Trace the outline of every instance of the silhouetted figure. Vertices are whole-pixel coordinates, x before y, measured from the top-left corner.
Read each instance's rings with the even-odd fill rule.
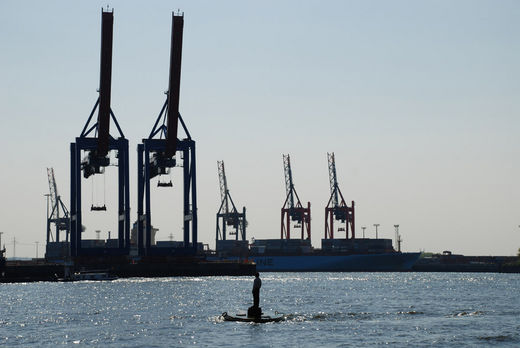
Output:
[[[252,290],[254,302],[253,306],[257,308],[259,307],[259,296],[261,285],[261,280],[258,272],[256,272],[253,286],[253,290]]]
[[[248,310],[248,317],[255,317],[259,318],[262,314],[262,310],[259,306],[259,296],[261,285],[261,279],[259,278],[259,274],[260,273],[256,272],[253,286],[253,290],[252,290],[254,302],[253,306],[249,307]]]

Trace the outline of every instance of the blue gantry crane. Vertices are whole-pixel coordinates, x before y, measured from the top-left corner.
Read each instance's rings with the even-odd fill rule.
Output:
[[[306,239],[310,241],[311,237],[311,219],[310,202],[308,202],[307,207],[303,207],[294,186],[293,182],[291,164],[289,155],[283,155],[283,159],[286,190],[286,198],[281,210],[281,239],[290,239],[291,220],[297,223],[293,227],[301,229],[301,240]]]
[[[181,68],[182,46],[184,19],[183,14],[172,13],[172,26],[169,81],[169,87],[165,101],[149,136],[138,145],[138,205],[137,242],[140,255],[159,255],[194,254],[197,250],[197,217],[195,144],[179,112],[179,103]],[[183,168],[183,234],[184,248],[178,248],[152,247],[151,242],[152,217],[151,200],[151,179],[157,176],[169,173],[171,169],[178,166]],[[187,137],[181,140],[177,138],[179,121]],[[159,183],[159,186],[174,186],[169,183]],[[160,209],[167,209],[165,206]],[[176,156],[179,152],[181,156]]]
[[[355,240],[355,226],[354,201],[352,201],[351,207],[347,206],[338,184],[337,179],[334,152],[330,153],[327,153],[328,158],[329,180],[331,194],[325,210],[325,239],[334,239],[334,221],[338,221],[338,232],[345,232],[345,238],[349,240],[349,230],[350,232],[350,238]]]
[[[99,96],[80,135],[70,146],[71,160],[71,199],[70,204],[71,226],[71,256],[98,255],[119,255],[128,253],[130,244],[130,224],[129,215],[130,211],[129,194],[129,164],[128,143],[111,108],[112,51],[113,33],[113,11],[102,10],[100,73]],[[82,195],[82,176],[86,178],[103,173],[110,164],[109,152],[116,151],[116,155],[118,171],[118,244],[117,248],[82,248],[82,205],[81,201]],[[110,135],[110,119],[114,122],[118,132],[117,138]],[[92,204],[91,211],[103,211],[107,209],[106,205],[101,206]],[[97,121],[94,123],[93,116],[98,109]]]

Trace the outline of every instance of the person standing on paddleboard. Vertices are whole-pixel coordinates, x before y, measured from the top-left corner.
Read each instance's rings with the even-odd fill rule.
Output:
[[[254,282],[252,291],[253,295],[254,303],[253,307],[259,308],[259,296],[261,285],[262,283],[258,272],[256,272]]]

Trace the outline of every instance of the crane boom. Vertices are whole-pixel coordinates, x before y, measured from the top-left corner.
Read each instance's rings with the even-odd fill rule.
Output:
[[[220,187],[221,198],[221,202],[223,202],[224,214],[229,214],[228,193],[227,180],[226,178],[224,165],[224,161],[217,161],[218,166],[218,170]]]
[[[108,154],[109,140],[110,113],[111,92],[112,58],[113,34],[113,12],[104,12],[102,9],[102,29],[100,63],[100,74],[99,97],[98,130],[97,156],[104,157]]]
[[[293,209],[294,205],[293,186],[292,172],[290,164],[290,157],[288,153],[287,155],[283,155],[284,170],[285,176],[286,194],[286,198],[288,195],[288,207]]]
[[[111,86],[112,64],[113,24],[113,12],[105,12],[102,8],[101,38],[100,71],[99,96],[93,109],[82,131],[80,138],[86,138],[94,129],[96,133],[95,148],[89,148],[87,157],[81,163],[81,168],[83,171],[83,176],[87,178],[95,174],[103,173],[103,168],[108,166],[110,162],[108,155],[110,144],[110,119],[113,114],[111,110]],[[90,123],[95,111],[98,107],[98,114],[97,123],[93,126],[89,128]],[[124,136],[114,116],[114,120],[121,136],[124,138]]]
[[[55,179],[53,167],[49,168],[47,168],[48,180],[49,186],[49,190],[51,202],[51,207],[55,207],[56,206],[56,202],[58,202],[58,198],[57,187]]]
[[[178,148],[178,141],[177,136],[179,120],[189,140],[192,140],[179,112],[180,81],[181,73],[182,41],[184,20],[182,14],[178,14],[172,13],[172,28],[170,58],[169,87],[166,100],[158,116],[148,139],[152,139],[159,134],[160,139],[164,139],[160,146],[152,151],[153,155],[150,164],[150,178],[160,175],[169,173],[170,168],[175,167],[176,163],[175,155]]]
[[[182,42],[183,36],[183,27],[184,23],[183,19],[183,15],[176,15],[172,12],[172,30],[171,41],[170,64],[169,86],[168,95],[168,110],[167,133],[167,138],[165,153],[165,157],[171,157],[175,155],[177,147],[177,135],[179,116],[180,81],[181,75]]]
[[[331,194],[333,198],[333,207],[337,207],[338,205],[338,185],[336,172],[334,151],[331,153],[327,153],[328,159],[329,178]]]

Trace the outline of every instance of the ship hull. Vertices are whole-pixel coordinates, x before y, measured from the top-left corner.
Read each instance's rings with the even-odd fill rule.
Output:
[[[338,255],[273,255],[251,256],[247,259],[255,262],[257,271],[262,272],[387,272],[410,271],[420,256],[420,253],[382,253],[380,254],[360,254]],[[239,259],[236,257],[229,257],[225,259]]]

